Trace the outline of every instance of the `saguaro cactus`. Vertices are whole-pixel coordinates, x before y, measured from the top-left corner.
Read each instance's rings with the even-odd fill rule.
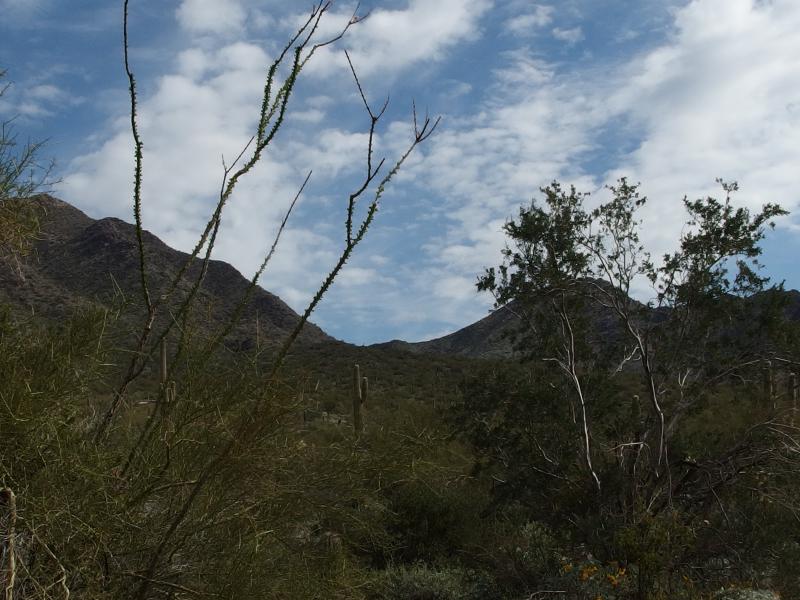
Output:
[[[160,378],[162,387],[166,387],[168,376],[168,368],[167,351],[166,338],[162,338],[160,346]]]
[[[768,360],[764,361],[763,374],[763,384],[764,400],[766,405],[775,408],[774,401],[774,383],[772,366],[772,362]]]
[[[160,348],[160,379],[163,402],[168,403],[172,402],[176,396],[176,384],[174,380],[168,380],[168,370],[167,347],[166,338],[162,338]]]
[[[364,411],[368,396],[368,377],[361,377],[359,364],[354,364],[354,380],[353,385],[354,389],[353,398],[353,424],[354,434],[357,439],[363,433],[364,424]]]

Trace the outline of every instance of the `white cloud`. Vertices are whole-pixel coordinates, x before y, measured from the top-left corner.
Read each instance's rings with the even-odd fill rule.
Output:
[[[558,28],[553,28],[552,33],[553,37],[558,40],[566,43],[569,45],[573,45],[583,40],[585,38],[581,27],[568,28],[570,29]]]
[[[609,113],[602,104],[595,104],[592,97],[576,92],[574,80],[559,78],[550,66],[524,52],[506,54],[507,66],[495,73],[496,84],[489,91],[483,109],[472,117],[447,123],[432,141],[420,170],[427,175],[422,185],[430,185],[442,199],[450,226],[426,247],[430,265],[451,270],[451,289],[459,283],[464,286],[461,293],[474,293],[474,277],[485,267],[498,262],[503,241],[502,225],[522,203],[528,202],[541,186],[556,178],[564,178],[593,187],[593,181],[580,170],[576,157],[593,147],[593,134]]]
[[[564,64],[548,61],[537,46],[500,54],[490,87],[455,85],[453,95],[484,91],[484,99],[470,114],[447,114],[441,128],[394,182],[404,198],[425,202],[418,214],[390,223],[381,214],[382,243],[362,248],[327,298],[321,324],[351,339],[361,334],[335,329],[351,321],[392,324],[408,339],[423,338],[450,325],[454,329],[483,316],[491,299],[475,296],[475,275],[500,260],[503,222],[555,177],[590,192],[624,174],[641,183],[651,201],[645,214],[645,241],[658,252],[667,250],[682,226],[681,197],[717,193],[714,177],[740,180],[739,201],[753,205],[777,200],[791,209],[800,207],[797,164],[800,133],[800,8],[794,0],[695,0],[676,9],[669,37],[639,56]],[[174,72],[158,81],[156,92],[142,101],[140,113],[146,152],[145,225],[179,248],[191,246],[221,178],[220,150],[230,161],[249,137],[267,54],[247,42],[210,47],[205,43],[180,54]],[[328,79],[318,79],[305,96],[298,97],[288,126],[313,132],[306,138],[283,137],[265,162],[239,190],[224,223],[218,256],[232,261],[246,274],[254,269],[307,166],[315,167],[314,181],[344,176],[363,166],[364,130],[352,131],[335,107],[343,97],[362,110],[350,87],[344,93]],[[480,36],[491,3],[411,0],[403,9],[378,9],[344,41],[361,75],[390,78],[431,65]],[[299,206],[308,213],[291,226],[263,284],[297,308],[304,304],[340,247],[342,197],[340,188],[311,191]],[[130,181],[133,170],[127,119],[121,118],[102,149],[76,160],[64,188],[68,199],[78,200],[95,215],[128,214]],[[390,157],[408,137],[408,123],[390,123],[376,141]],[[325,50],[309,73],[343,75],[342,53]],[[566,43],[578,43],[584,34],[580,28],[550,30],[552,23],[531,19],[529,27],[545,27]],[[239,25],[203,25],[198,11],[193,33],[233,33]],[[334,32],[351,13],[340,12],[328,26]],[[337,117],[335,125],[325,125],[324,116]],[[603,166],[587,165],[587,156]]]
[[[58,101],[62,99],[66,96],[65,92],[56,86],[51,84],[42,84],[32,87],[28,92],[28,96],[33,99],[47,101]]]
[[[310,109],[302,111],[295,111],[290,114],[288,118],[293,120],[316,124],[322,122],[326,116],[324,111],[316,109]]]
[[[554,9],[550,6],[536,5],[532,11],[517,15],[507,20],[504,25],[506,31],[514,35],[521,36],[528,35],[536,30],[549,25],[553,20]]]
[[[205,51],[199,48],[191,48],[180,53],[177,58],[177,64],[178,72],[183,75],[192,79],[201,79],[212,66],[214,61],[212,56]]]
[[[143,216],[145,227],[174,247],[186,250],[192,248],[213,206],[222,176],[221,153],[230,164],[247,142],[256,122],[268,57],[260,47],[244,42],[204,45],[186,49],[176,57],[174,71],[157,79],[152,94],[139,96],[139,127],[145,150],[144,167]],[[344,99],[299,93],[291,104],[286,125],[293,135],[281,134],[268,149],[261,164],[240,181],[225,214],[215,256],[233,263],[246,277],[254,272],[269,246],[278,223],[309,168],[315,169],[311,182],[261,283],[299,310],[304,307],[341,252],[347,194],[340,186],[325,187],[324,181],[363,170],[367,144],[366,133],[346,129],[346,119],[337,119],[337,127],[314,127],[335,105],[350,102],[363,118],[359,97],[351,91]],[[115,215],[130,220],[133,155],[128,116],[120,116],[97,149],[72,161],[59,193],[96,217]],[[388,291],[398,286],[393,278],[380,274],[375,265],[354,263],[346,265],[327,305],[333,302],[328,314],[336,314],[337,306],[345,310],[374,295],[371,290],[381,285]],[[376,152],[385,150],[380,134],[375,140]],[[408,124],[402,132],[408,144]],[[355,125],[363,130],[364,118]]]
[[[83,102],[83,98],[76,96],[72,96],[60,87],[49,83],[45,83],[35,80],[9,85],[0,99],[0,115],[6,118],[40,119],[51,116],[65,107],[73,106]],[[6,85],[6,81],[0,81],[0,86]]]
[[[236,42],[220,48],[213,56],[195,52],[184,53],[178,67],[184,72],[163,76],[151,97],[140,98],[139,115],[140,132],[145,146],[144,169],[144,224],[168,243],[186,250],[192,246],[211,208],[223,175],[222,156],[230,164],[246,144],[257,115],[266,55],[258,46]],[[230,260],[245,273],[254,270],[276,225],[305,175],[290,163],[273,157],[272,147],[260,165],[240,184],[224,220],[225,231],[237,228],[230,241],[219,244],[219,256]],[[133,171],[132,144],[127,117],[119,117],[108,140],[97,150],[74,160],[61,188],[65,196],[97,216],[129,214],[130,193],[119,194],[120,190],[129,190]],[[298,260],[313,260],[313,252],[299,254]],[[287,234],[287,248],[301,236]],[[323,248],[324,244],[315,237],[315,248]]]
[[[448,301],[470,301],[474,296],[474,291],[475,279],[462,276],[455,276],[452,275],[439,278],[435,283],[433,291],[435,296],[441,300]]]
[[[309,144],[305,141],[288,143],[288,151],[303,164],[311,165],[322,177],[336,177],[343,171],[348,171],[356,167],[361,168],[361,164],[366,156],[368,137],[367,133],[346,131],[339,129],[330,128],[319,131],[313,144]],[[301,111],[300,116],[305,114]]]
[[[481,21],[492,5],[491,0],[474,0],[470,2],[459,0],[409,0],[408,7],[399,10],[377,9],[370,13],[369,17],[350,30],[346,44],[360,76],[367,77],[378,74],[388,79],[411,66],[440,60],[457,44],[473,40],[479,37]],[[327,47],[322,49],[317,60],[308,67],[311,72],[324,75],[331,75],[346,67],[346,60],[340,50]],[[319,34],[320,39],[340,30],[351,16],[351,12],[341,12],[326,22],[326,29]]]
[[[269,19],[249,0],[182,0],[174,14],[191,45],[161,64],[173,64],[173,69],[149,86],[143,78],[139,89],[154,89],[147,95],[140,92],[139,121],[144,146],[144,225],[171,245],[185,250],[192,247],[214,200],[222,175],[221,152],[230,163],[246,142],[253,127],[268,58],[262,48],[246,42],[231,43],[269,25],[286,33],[287,21]],[[298,93],[286,124],[297,136],[280,135],[263,164],[241,182],[226,213],[215,257],[230,261],[247,276],[255,269],[307,168],[314,168],[312,183],[285,235],[262,284],[300,310],[333,263],[340,248],[344,217],[342,187],[323,188],[317,181],[361,175],[366,152],[363,113],[352,131],[339,106],[352,100],[353,111],[364,112],[350,78],[341,78],[347,67],[339,45],[322,49],[302,74],[334,75],[348,86],[344,93],[326,77],[322,85]],[[491,0],[433,2],[412,0],[399,9],[375,9],[368,19],[352,28],[344,41],[362,77],[395,78],[410,68],[431,68],[459,45],[479,38],[483,19],[492,4]],[[130,186],[133,170],[132,144],[127,115],[119,117],[96,150],[74,159],[60,188],[62,194],[95,216],[116,215],[130,220]],[[421,323],[430,318],[419,310],[409,313],[407,293],[412,275],[397,265],[402,261],[381,257],[377,263],[357,258],[346,266],[326,303],[326,316],[354,312],[355,318],[374,319],[377,312],[385,322]],[[409,141],[409,125],[388,122],[384,131],[375,138],[376,156],[392,156]],[[345,10],[327,15],[316,39],[337,33],[352,14]],[[441,314],[450,322],[456,323],[463,300],[450,302]],[[393,185],[414,180],[408,172],[417,162],[411,159]],[[461,84],[453,93],[466,94],[470,87]],[[336,118],[334,126],[324,124],[326,115]]]
[[[239,0],[184,0],[176,10],[176,17],[180,26],[191,33],[200,34],[223,34],[240,32],[244,29],[247,13]]]
[[[777,0],[767,3],[750,0],[705,0],[692,2],[676,14],[676,32],[671,42],[632,62],[624,72],[625,84],[612,99],[641,129],[642,142],[618,168],[641,181],[652,200],[648,211],[650,234],[663,246],[677,232],[679,212],[675,209],[684,193],[692,197],[721,192],[714,182],[715,176],[740,182],[742,189],[737,200],[755,207],[765,202],[779,202],[792,210],[800,206],[797,189],[800,140],[800,39],[800,6],[790,0]]]

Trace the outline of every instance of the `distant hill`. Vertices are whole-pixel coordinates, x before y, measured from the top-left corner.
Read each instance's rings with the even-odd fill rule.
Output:
[[[0,301],[27,312],[52,319],[63,317],[79,306],[89,304],[112,306],[131,301],[140,305],[139,261],[134,226],[116,218],[93,219],[71,205],[49,195],[40,195],[30,200],[40,207],[41,233],[31,256],[26,259],[19,270],[13,265],[0,263]],[[299,316],[276,295],[257,287],[242,315],[241,321],[226,339],[228,346],[244,349],[253,346],[256,329],[262,343],[267,346],[279,344],[298,322]],[[214,331],[230,317],[249,282],[230,264],[213,259],[198,297],[198,312],[207,318],[195,320],[204,325],[207,331]],[[144,236],[151,293],[155,297],[164,291],[189,255],[171,248],[146,230]],[[301,335],[301,343],[320,343],[334,340],[310,322]],[[201,260],[196,260],[179,292],[179,297],[189,289],[189,284],[199,272]],[[163,318],[169,318],[166,310]]]
[[[493,311],[486,317],[453,333],[432,340],[412,343],[399,340],[373,345],[377,348],[385,348],[422,354],[432,353],[462,356],[476,358],[506,358],[514,355],[513,342],[509,335],[519,327],[519,319],[515,313],[512,306],[506,306]]]
[[[81,307],[94,306],[109,308],[125,307],[115,333],[129,336],[140,331],[143,314],[135,226],[115,218],[93,219],[71,205],[49,195],[40,195],[30,200],[40,208],[41,233],[32,254],[23,261],[20,270],[15,263],[0,261],[0,306],[44,322],[62,322]],[[370,402],[396,410],[400,399],[435,405],[438,401],[455,397],[464,372],[473,371],[470,359],[462,356],[426,355],[390,348],[363,347],[336,340],[311,322],[307,324],[287,357],[285,373],[305,389],[304,400],[308,407],[347,414],[351,405],[353,365],[360,364],[362,374],[370,380]],[[282,343],[297,323],[299,316],[276,295],[257,287],[238,324],[225,339],[225,347],[235,352],[253,350],[258,342],[267,359],[271,349]],[[213,260],[210,264],[192,321],[206,333],[216,332],[232,313],[249,283],[235,268],[225,262]],[[144,236],[152,294],[158,294],[170,282],[188,255],[170,247],[146,231]],[[199,259],[189,273],[189,280],[199,272]],[[132,347],[133,339],[125,339],[118,344],[122,348]],[[162,311],[162,326],[170,311]]]
[[[413,343],[397,340],[374,345],[374,347],[427,355],[438,354],[484,359],[499,359],[516,357],[518,353],[514,348],[521,325],[520,308],[513,302],[491,312],[488,316],[455,332],[436,339]],[[619,338],[620,333],[616,318],[611,314],[593,308],[589,318],[599,325],[596,330],[596,338],[591,342],[599,347],[605,347],[608,342]],[[780,299],[784,304],[784,315],[789,321],[800,322],[800,292],[796,290],[779,291]],[[644,309],[648,319],[656,321],[663,319],[666,314],[665,309],[655,310]],[[747,314],[757,315],[758,311],[754,301],[759,300],[759,295],[748,301],[752,303],[747,309]]]

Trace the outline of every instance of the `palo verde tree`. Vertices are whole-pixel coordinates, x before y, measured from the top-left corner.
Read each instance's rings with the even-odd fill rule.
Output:
[[[784,473],[798,469],[799,435],[791,420],[792,408],[784,401],[796,394],[796,377],[788,371],[797,364],[792,345],[781,345],[781,286],[773,286],[759,272],[760,244],[775,218],[787,213],[776,204],[767,204],[754,213],[731,202],[738,185],[721,182],[724,200],[709,197],[683,203],[688,219],[674,250],[656,261],[641,242],[639,212],[647,200],[624,178],[609,188],[611,199],[592,209],[586,206],[587,195],[554,183],[542,189],[543,202],[534,201],[503,227],[508,238],[501,266],[487,269],[478,280],[477,289],[493,293],[496,308],[503,307],[520,317],[520,345],[540,381],[538,394],[551,403],[560,398],[569,405],[573,432],[573,462],[583,467],[577,471],[563,460],[563,447],[549,439],[556,427],[536,427],[538,401],[511,409],[501,397],[494,398],[500,412],[476,418],[472,436],[485,441],[492,437],[486,426],[504,434],[492,439],[505,447],[490,450],[501,457],[527,451],[531,480],[545,479],[553,489],[580,488],[578,477],[595,489],[594,500],[583,503],[595,519],[611,514],[618,524],[653,522],[653,516],[679,514],[678,520],[687,524],[698,518],[724,520],[726,531],[734,532],[736,507],[744,506],[731,490],[747,490],[755,474],[771,473],[764,482],[765,497],[780,498],[788,515],[798,512]],[[654,293],[642,303],[631,295],[649,284]],[[675,566],[661,556],[659,565],[666,573]],[[514,423],[498,424],[510,415]],[[515,490],[527,489],[517,480]],[[723,409],[724,419],[712,416]]]

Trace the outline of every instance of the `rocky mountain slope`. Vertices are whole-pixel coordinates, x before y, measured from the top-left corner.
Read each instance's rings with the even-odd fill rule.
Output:
[[[134,226],[115,218],[93,219],[69,204],[49,195],[39,195],[32,200],[40,209],[41,232],[33,253],[25,259],[19,270],[15,265],[0,263],[0,301],[32,314],[58,319],[80,306],[89,303],[112,307],[127,304],[140,305],[139,261]],[[228,347],[243,348],[253,346],[256,330],[262,344],[271,345],[280,343],[296,324],[300,317],[277,296],[257,287],[242,314],[242,318],[226,340]],[[199,296],[196,322],[209,332],[217,329],[231,316],[248,285],[248,280],[233,267],[223,261],[212,260]],[[144,236],[151,293],[155,297],[163,293],[187,258],[187,254],[171,248],[146,230]],[[310,322],[303,331],[301,343],[316,343],[334,340]],[[179,288],[178,297],[186,293],[199,272],[200,264],[198,259],[189,270],[187,279]]]
[[[519,326],[519,319],[511,306],[506,306],[492,312],[482,319],[455,332],[432,340],[412,343],[396,340],[374,345],[379,348],[387,348],[421,354],[443,354],[463,356],[477,358],[505,358],[513,355],[513,341],[510,335]]]
[[[520,311],[513,302],[491,312],[488,316],[455,332],[439,338],[413,343],[397,340],[374,345],[378,348],[387,348],[419,354],[434,354],[460,356],[464,357],[501,359],[516,356],[515,345],[518,341],[521,324]],[[591,342],[601,347],[620,335],[616,319],[612,314],[593,309],[588,318],[597,324],[597,339]],[[794,290],[778,291],[778,301],[782,303],[785,318],[793,322],[800,322],[800,291]],[[761,309],[757,307],[760,295],[745,301],[749,303],[745,310],[746,314],[756,316]],[[665,309],[651,310],[642,307],[650,320],[659,321],[665,317]]]

